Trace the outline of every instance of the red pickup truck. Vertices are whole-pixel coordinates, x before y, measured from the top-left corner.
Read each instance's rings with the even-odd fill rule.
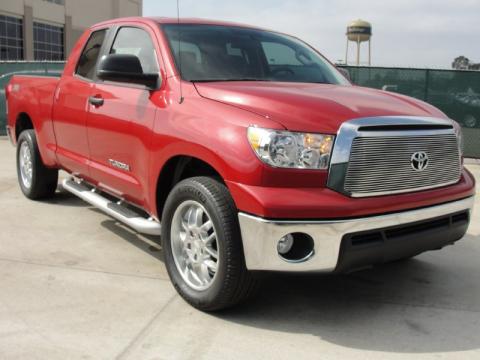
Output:
[[[161,236],[166,266],[175,288],[192,305],[207,312],[231,306],[249,297],[258,284],[258,271],[315,272],[346,272],[440,248],[461,239],[468,228],[474,193],[474,178],[463,166],[460,127],[437,109],[419,100],[392,93],[354,86],[335,67],[311,47],[291,36],[242,25],[191,19],[128,18],[102,22],[86,31],[75,46],[60,78],[14,76],[5,90],[8,101],[8,134],[17,148],[17,166],[20,188],[30,200],[55,196],[60,168],[72,175],[62,183],[64,188],[139,232]]]

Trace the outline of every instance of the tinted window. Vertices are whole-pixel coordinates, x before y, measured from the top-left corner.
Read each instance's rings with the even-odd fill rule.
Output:
[[[327,61],[313,49],[304,43],[292,37],[268,31],[231,26],[227,26],[187,24],[168,24],[161,26],[166,35],[175,60],[176,65],[183,79],[191,81],[271,81],[325,83],[331,84],[350,85],[348,81]]]
[[[95,74],[96,65],[101,48],[103,42],[106,34],[106,30],[101,30],[93,33],[87,43],[79,59],[76,73],[81,76],[92,80]]]
[[[110,52],[112,54],[129,54],[137,56],[139,59],[144,73],[156,73],[159,71],[154,46],[148,33],[142,29],[130,27],[125,27],[120,29],[116,37]]]

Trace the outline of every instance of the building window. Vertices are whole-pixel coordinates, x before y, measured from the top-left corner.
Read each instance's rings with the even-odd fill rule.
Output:
[[[60,5],[64,5],[64,0],[43,0],[45,1],[53,3]]]
[[[48,60],[53,61],[64,60],[64,44],[63,27],[57,26],[36,22],[34,22],[34,60]]]
[[[8,16],[0,15],[0,60],[23,60],[23,23],[22,19],[17,18]]]

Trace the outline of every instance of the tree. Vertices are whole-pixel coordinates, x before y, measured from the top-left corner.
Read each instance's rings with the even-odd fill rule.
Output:
[[[471,64],[469,59],[467,57],[463,56],[458,56],[460,57],[455,58],[452,64],[452,68],[454,69],[461,70],[465,70],[469,69]]]

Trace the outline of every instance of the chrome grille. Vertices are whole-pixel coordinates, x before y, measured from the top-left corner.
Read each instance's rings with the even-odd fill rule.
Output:
[[[461,166],[458,146],[455,134],[437,134],[433,135],[421,135],[368,137],[358,137],[353,140],[344,186],[344,190],[355,197],[372,196],[421,190],[444,186],[458,182],[461,172]],[[422,171],[415,171],[411,164],[411,157],[416,152],[425,152],[429,157],[428,166]]]

